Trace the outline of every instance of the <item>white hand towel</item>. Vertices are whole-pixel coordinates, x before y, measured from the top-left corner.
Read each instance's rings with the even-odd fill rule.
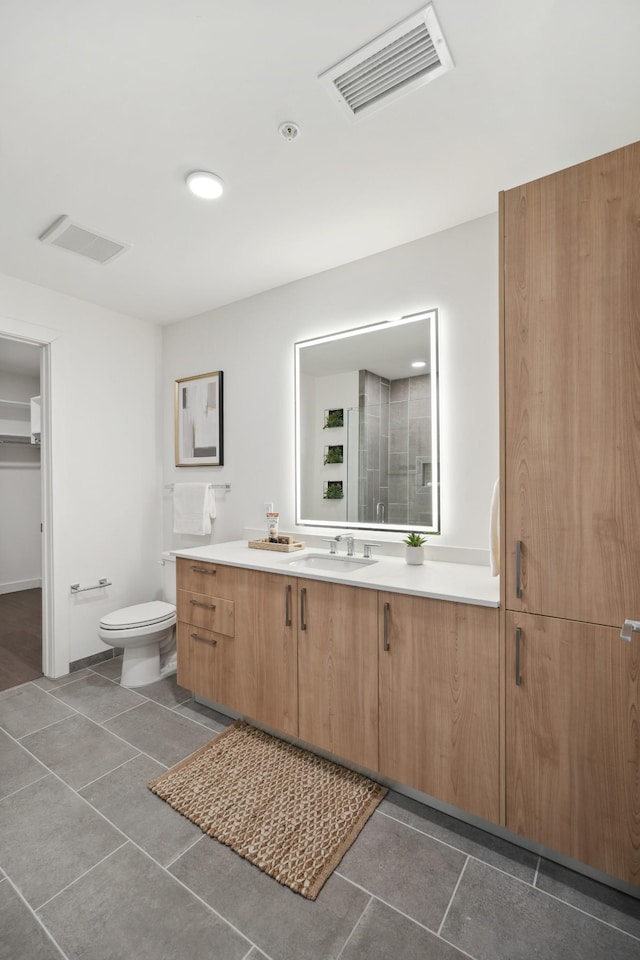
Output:
[[[208,483],[175,483],[174,488],[174,532],[201,535],[207,535],[211,533],[211,517],[215,517],[215,505],[214,492]]]
[[[499,544],[500,536],[499,513],[499,480],[496,480],[493,490],[490,509],[489,537],[490,541],[490,567],[492,576],[498,576],[500,572],[500,557]]]

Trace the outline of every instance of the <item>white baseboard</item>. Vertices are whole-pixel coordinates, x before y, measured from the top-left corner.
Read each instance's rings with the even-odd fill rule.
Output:
[[[35,579],[18,581],[0,584],[0,594],[2,594],[43,587],[41,578],[37,578]]]

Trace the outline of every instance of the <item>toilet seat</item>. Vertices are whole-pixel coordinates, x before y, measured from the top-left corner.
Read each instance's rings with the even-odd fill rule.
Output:
[[[176,617],[176,607],[172,604],[162,601],[151,601],[120,609],[105,615],[100,621],[100,629],[107,631],[141,630],[148,626],[157,629],[174,624]]]

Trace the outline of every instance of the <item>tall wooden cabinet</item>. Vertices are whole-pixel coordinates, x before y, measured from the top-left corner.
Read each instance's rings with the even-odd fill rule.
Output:
[[[640,634],[629,644],[619,638],[625,618],[640,619],[640,144],[634,144],[500,195],[502,283],[503,387],[502,399],[503,455],[502,571],[506,676],[506,827],[631,884],[640,883]]]

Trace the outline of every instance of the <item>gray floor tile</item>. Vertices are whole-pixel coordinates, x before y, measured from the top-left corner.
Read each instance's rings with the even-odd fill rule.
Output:
[[[617,930],[576,910],[541,892],[486,865],[471,859],[467,865],[442,930],[442,937],[481,960],[560,960],[636,960],[640,952],[640,942]]]
[[[379,810],[432,836],[529,883],[533,883],[538,860],[537,855],[482,830],[396,792],[391,791],[380,806]]]
[[[63,956],[54,945],[38,920],[11,886],[8,880],[3,880],[0,885],[0,960],[58,960]]]
[[[51,695],[68,704],[81,713],[98,722],[103,722],[145,701],[133,691],[122,687],[94,673],[52,690]]]
[[[169,864],[203,834],[197,826],[182,816],[149,790],[147,786],[148,781],[164,772],[166,768],[145,756],[138,756],[80,791],[81,795],[162,865]]]
[[[58,701],[40,688],[30,683],[9,689],[0,693],[0,726],[17,739],[74,713],[71,709]]]
[[[117,656],[91,666],[90,670],[107,679],[119,681],[121,676],[122,663],[123,657]]]
[[[210,730],[153,702],[145,701],[141,705],[106,723],[105,727],[134,745],[140,750],[166,766],[171,766],[186,757],[209,741],[212,735]]]
[[[174,675],[150,684],[137,688],[137,692],[146,697],[165,706],[172,708],[189,700],[191,696],[190,692],[179,686]]]
[[[38,732],[22,738],[21,743],[67,783],[76,789],[89,783],[136,755],[137,750],[85,717],[76,714]]]
[[[45,690],[50,690],[89,675],[90,671],[86,667],[84,669],[67,674],[62,677],[54,679],[51,679],[44,677],[31,681],[35,684]]]
[[[141,852],[128,844],[42,908],[39,914],[70,960],[206,960],[243,960],[251,945]]]
[[[28,902],[35,908],[51,897],[124,842],[124,838],[72,790],[51,775],[0,801],[0,845],[3,868]]]
[[[340,960],[412,960],[464,960],[464,955],[456,949],[423,928],[377,900],[372,900],[341,956]]]
[[[209,708],[191,699],[190,699],[174,710],[177,714],[190,717],[192,719],[210,728],[215,732],[221,732],[233,723],[234,719]]]
[[[375,812],[337,868],[338,872],[432,930],[438,930],[467,856],[405,825]]]
[[[3,731],[0,731],[0,799],[47,775],[48,771],[19,744],[18,744]]]
[[[310,901],[286,888],[237,855],[227,847],[207,837],[199,842],[169,869],[198,895],[248,936],[250,940],[274,960],[328,960],[338,955],[369,899],[368,895],[334,874],[325,884],[316,901]]]
[[[640,901],[586,877],[578,874],[550,861],[542,860],[537,880],[537,887],[594,916],[640,938]],[[640,944],[638,944],[638,955],[640,958]]]

